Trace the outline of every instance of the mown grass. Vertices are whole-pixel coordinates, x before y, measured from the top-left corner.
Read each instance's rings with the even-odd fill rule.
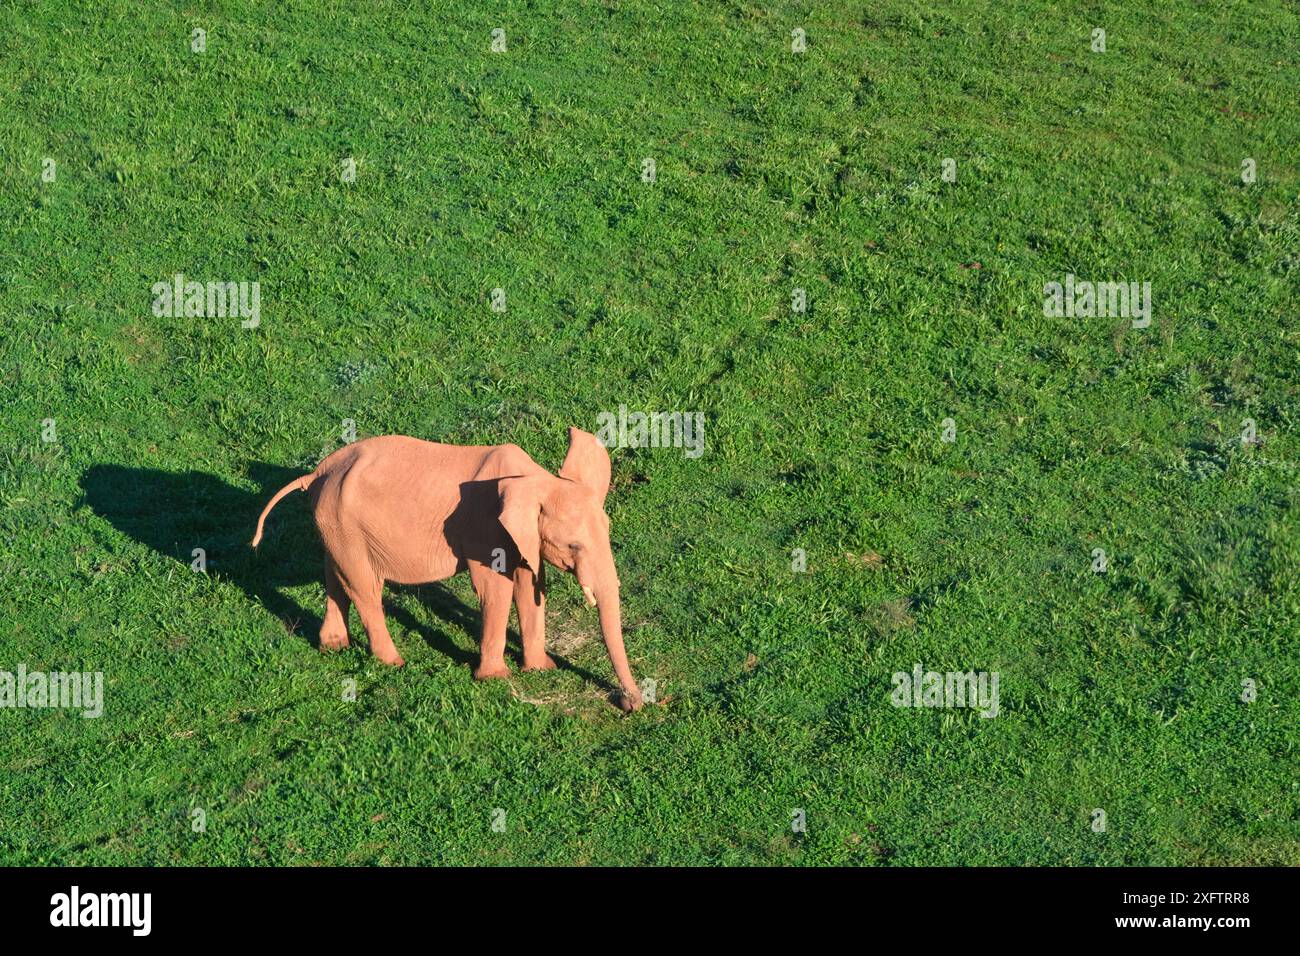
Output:
[[[109,1],[94,8],[26,1],[0,7],[0,222],[0,669],[104,671],[106,716],[0,709],[0,859],[7,863],[290,864],[1298,864],[1299,345],[1299,18],[1287,3],[1168,4],[842,4],[446,3],[147,5]],[[567,428],[620,406],[705,412],[707,450],[618,449],[609,504],[634,673],[657,681],[659,704],[625,720],[603,698],[609,666],[575,583],[554,574],[549,631],[567,669],[484,685],[470,679],[478,610],[465,579],[391,594],[388,619],[408,666],[391,672],[355,647],[327,658],[312,647],[322,605],[321,557],[302,498],[286,501],[259,555],[246,546],[264,499],[341,442],[342,426],[462,443],[516,442],[554,470]],[[263,323],[154,317],[149,287],[179,271],[193,279],[261,282]],[[1041,286],[1065,276],[1153,283],[1154,323],[1043,317]],[[890,706],[892,673],[926,669],[999,672],[1000,716]],[[206,548],[210,574],[189,570],[194,547]],[[807,53],[790,52],[792,28],[807,30]],[[1089,50],[1093,28],[1107,29],[1107,53]],[[492,288],[506,289],[506,315],[489,309]],[[356,183],[340,182],[343,158],[358,160]],[[207,52],[190,52],[193,28],[207,29]],[[790,311],[793,288],[807,289],[808,311]],[[1261,442],[1238,440],[1248,417]]]

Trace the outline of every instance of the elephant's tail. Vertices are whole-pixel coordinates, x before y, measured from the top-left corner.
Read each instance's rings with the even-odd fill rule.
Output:
[[[278,491],[265,507],[258,520],[256,531],[251,543],[252,547],[256,548],[259,544],[263,534],[263,525],[268,515],[281,499],[294,492],[307,490],[317,475],[313,473],[298,478]]]

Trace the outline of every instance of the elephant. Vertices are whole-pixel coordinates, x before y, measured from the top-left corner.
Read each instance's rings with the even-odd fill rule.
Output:
[[[612,475],[609,454],[593,434],[570,426],[567,455],[557,476],[545,470],[517,445],[457,446],[397,435],[374,437],[351,443],[323,459],[314,472],[292,481],[273,496],[259,517],[252,547],[260,543],[266,518],[282,498],[296,491],[307,491],[325,551],[326,609],[319,636],[323,652],[348,646],[348,609],[355,603],[375,657],[395,667],[404,663],[387,629],[381,600],[384,583],[419,584],[445,580],[467,569],[482,608],[482,632],[476,680],[509,677],[504,655],[511,601],[517,605],[525,671],[554,669],[555,663],[545,651],[545,563],[574,574],[589,605],[597,607],[605,646],[621,688],[617,703],[626,712],[638,711],[644,702],[628,665],[622,632],[620,590],[604,506]]]

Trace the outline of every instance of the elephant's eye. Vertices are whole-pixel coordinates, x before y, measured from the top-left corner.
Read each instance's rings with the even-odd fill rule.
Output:
[[[569,546],[571,552],[576,553],[582,551],[582,545],[579,543],[571,543]]]

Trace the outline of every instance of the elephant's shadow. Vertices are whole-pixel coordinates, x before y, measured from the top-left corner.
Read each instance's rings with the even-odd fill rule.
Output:
[[[259,513],[274,493],[304,472],[259,462],[249,465],[248,476],[263,490],[252,493],[228,484],[218,477],[195,471],[173,472],[116,465],[93,465],[81,478],[84,504],[122,533],[189,568],[196,559],[195,548],[202,548],[209,573],[233,584],[280,619],[288,631],[317,646],[322,613],[302,608],[284,589],[316,583],[320,588],[321,609],[324,603],[324,553],[312,519],[307,495],[293,495],[281,503],[267,520],[266,535],[256,552],[249,546]],[[463,631],[472,647],[478,644],[481,616],[445,586],[437,583],[414,586],[387,586],[391,590],[414,595],[435,618]],[[385,601],[386,616],[421,636],[430,647],[465,665],[477,663],[477,652],[463,648],[464,640],[454,640],[447,631],[423,624],[397,602]],[[607,682],[553,654],[557,665],[599,685]],[[512,629],[509,635],[510,650],[517,663],[522,661],[519,635]],[[364,636],[353,611],[350,631],[354,641]]]

